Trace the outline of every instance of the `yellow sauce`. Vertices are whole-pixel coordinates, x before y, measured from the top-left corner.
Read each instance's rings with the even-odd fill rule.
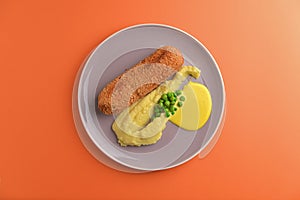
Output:
[[[188,84],[184,86],[183,90],[183,94],[186,99],[183,103],[183,106],[176,111],[174,115],[169,120],[181,128],[188,130],[198,130],[206,123],[210,116],[212,108],[212,102],[210,94],[208,89],[204,85],[197,83],[193,82],[189,82]]]

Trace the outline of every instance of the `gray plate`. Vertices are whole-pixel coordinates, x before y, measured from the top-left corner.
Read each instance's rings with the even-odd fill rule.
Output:
[[[220,131],[221,125],[224,118],[225,104],[225,94],[224,85],[219,68],[211,55],[208,51],[200,42],[190,35],[176,28],[164,25],[154,24],[141,24],[143,25],[132,26],[117,32],[98,45],[84,63],[78,75],[78,79],[74,88],[73,99],[73,109],[74,113],[78,113],[78,118],[74,117],[77,129],[80,133],[84,130],[92,144],[104,155],[109,158],[119,166],[124,166],[125,171],[132,171],[140,172],[166,169],[180,165],[189,160],[201,152],[212,140]],[[153,52],[158,48],[167,45],[175,46],[182,52],[185,59],[185,65],[193,65],[198,67],[201,71],[201,78],[192,81],[199,82],[205,84],[211,92],[213,106],[211,116],[203,128],[197,131],[186,131],[168,122],[167,127],[164,131],[162,137],[156,144],[147,146],[137,147],[121,147],[118,143],[115,135],[111,128],[115,117],[103,115],[97,108],[97,96],[104,86],[128,68]],[[78,129],[79,123],[82,127],[81,131]]]

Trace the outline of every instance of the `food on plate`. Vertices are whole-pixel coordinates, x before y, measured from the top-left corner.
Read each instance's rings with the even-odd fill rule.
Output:
[[[170,117],[170,121],[180,127],[187,130],[197,130],[204,126],[210,116],[212,109],[212,101],[210,93],[208,89],[203,85],[199,83],[194,82],[190,82],[184,86],[183,91],[184,96],[180,97],[182,100],[186,100],[181,108],[178,109],[176,113]]]
[[[154,144],[161,138],[162,132],[165,128],[168,121],[170,117],[166,112],[160,112],[160,116],[153,117],[153,114],[155,114],[154,107],[159,104],[161,99],[164,99],[165,108],[170,108],[171,103],[165,103],[168,101],[168,97],[162,96],[170,94],[170,100],[172,94],[180,95],[182,92],[178,90],[178,89],[186,79],[187,77],[191,76],[197,79],[200,75],[200,70],[193,66],[183,66],[181,70],[176,73],[172,80],[166,81],[146,96],[123,110],[118,116],[113,123],[112,127],[118,139],[119,144],[122,146],[137,146]],[[178,100],[174,102],[177,102],[178,107],[183,106],[187,102],[181,103],[186,100],[184,96],[181,101]]]
[[[179,50],[174,47],[169,46],[165,46],[158,49],[151,55],[147,57],[117,77],[112,81],[105,86],[98,96],[98,107],[103,113],[108,115],[113,114],[118,114],[127,107],[138,101],[160,85],[163,82],[180,70],[184,62],[183,57]]]

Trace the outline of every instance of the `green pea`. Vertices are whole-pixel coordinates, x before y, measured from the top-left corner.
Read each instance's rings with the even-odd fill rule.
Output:
[[[163,107],[164,105],[161,101],[159,104],[160,107]]]
[[[181,100],[179,101],[185,101],[185,97],[183,96],[182,95],[179,99]]]
[[[176,103],[176,101],[172,101],[171,100],[170,105],[175,105]]]
[[[166,94],[163,94],[161,98],[165,101],[169,99],[168,98]]]
[[[165,101],[162,99],[160,99],[158,103],[163,103]]]
[[[170,98],[174,95],[170,92],[168,92],[167,95],[168,98]]]
[[[176,113],[173,111],[170,113],[173,115]]]
[[[166,108],[164,110],[166,113],[170,111],[168,110],[170,109]]]
[[[174,111],[177,111],[177,109],[178,108],[174,107]]]
[[[178,96],[182,94],[182,91],[181,90],[177,90],[176,93],[177,97]]]
[[[173,112],[174,112],[174,106],[172,104],[169,108],[170,111]]]
[[[166,101],[165,100],[164,105],[168,107],[170,105],[170,101]]]
[[[182,107],[183,103],[182,102],[178,102],[177,105],[178,107]]]
[[[166,117],[170,117],[170,113],[168,112],[166,112]]]

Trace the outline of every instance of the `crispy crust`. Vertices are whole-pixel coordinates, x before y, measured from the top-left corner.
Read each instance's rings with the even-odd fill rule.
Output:
[[[112,81],[105,86],[98,96],[98,107],[104,114],[109,115],[113,113],[116,114],[120,112],[124,109],[143,97],[160,85],[157,83],[148,83],[143,85],[137,89],[131,94],[130,99],[125,105],[116,105],[112,106],[112,100],[111,102],[112,94],[117,84],[122,77],[138,67],[144,66],[147,64],[151,64],[158,63],[163,65],[157,65],[158,67],[164,65],[171,68],[172,73],[169,73],[169,76],[173,75],[177,71],[179,71],[182,66],[184,62],[183,56],[181,54],[179,50],[174,47],[169,46],[165,46],[158,49],[151,55],[147,57],[117,77]],[[113,107],[118,108],[113,110]],[[136,80],[130,79],[134,82]],[[160,83],[164,81],[163,79]],[[153,74],[150,75],[153,76]]]

